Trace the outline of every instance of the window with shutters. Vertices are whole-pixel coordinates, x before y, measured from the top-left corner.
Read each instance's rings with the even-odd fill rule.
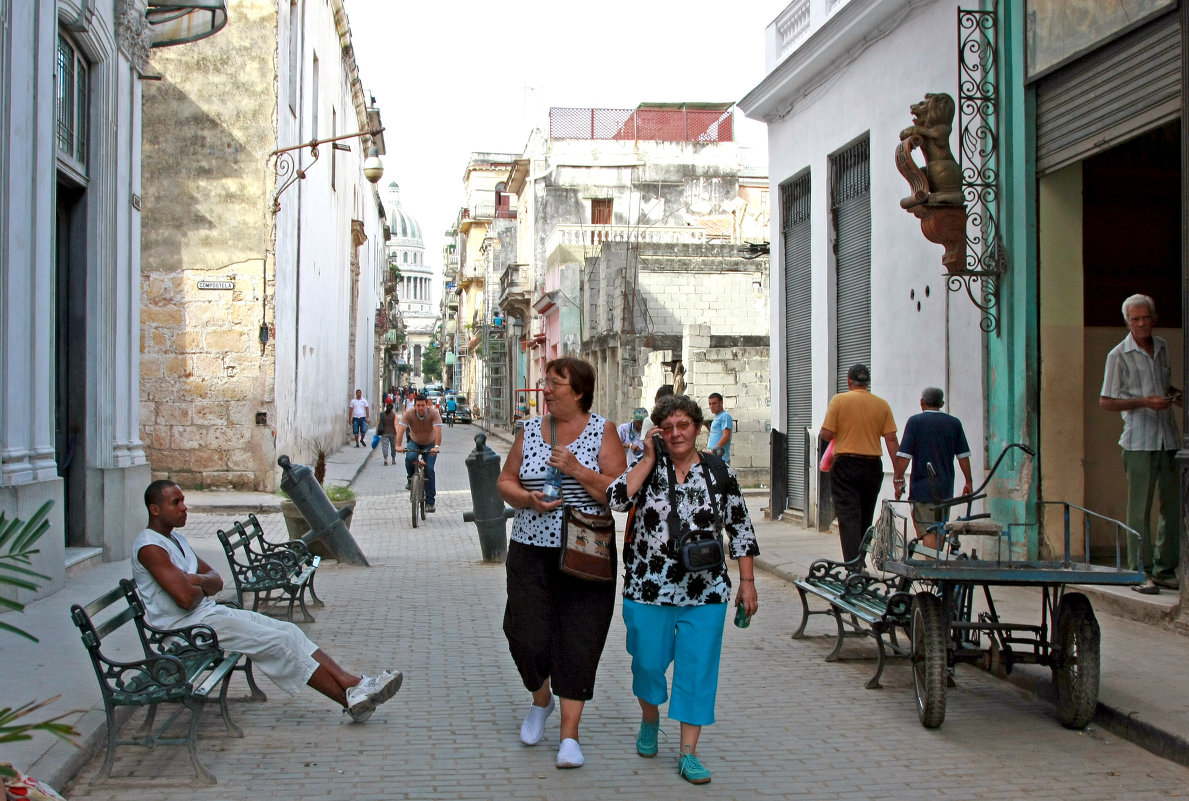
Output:
[[[835,266],[835,371],[836,391],[841,392],[847,390],[846,375],[851,364],[862,363],[871,367],[871,230],[869,141],[865,139],[832,157],[830,162],[831,217]]]
[[[808,452],[805,429],[812,424],[811,325],[812,302],[811,287],[811,184],[809,171],[805,172],[780,186],[783,244],[785,365],[786,395],[786,432],[788,436],[788,506],[802,511],[806,509]]]
[[[613,200],[609,198],[605,199],[591,199],[591,222],[592,226],[607,226],[612,224],[612,208]]]

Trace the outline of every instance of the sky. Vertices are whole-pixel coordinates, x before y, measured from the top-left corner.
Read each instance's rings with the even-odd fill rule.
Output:
[[[345,0],[362,87],[375,96],[385,128],[384,187],[394,180],[400,185],[402,209],[422,223],[426,264],[439,270],[445,235],[465,201],[461,179],[471,151],[521,153],[534,126],[547,130],[550,106],[633,108],[642,102],[735,102],[763,80],[765,27],[786,7],[788,0],[685,0],[604,0],[590,5],[552,0],[427,0]],[[766,164],[766,128],[736,111],[736,140],[752,149],[748,164]]]

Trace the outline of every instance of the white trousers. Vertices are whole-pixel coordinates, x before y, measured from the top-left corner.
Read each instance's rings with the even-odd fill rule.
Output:
[[[220,647],[226,650],[240,652],[250,657],[255,666],[288,695],[295,695],[306,685],[319,665],[312,655],[319,649],[299,627],[290,622],[275,620],[260,613],[218,605],[197,622],[210,626],[216,632]]]

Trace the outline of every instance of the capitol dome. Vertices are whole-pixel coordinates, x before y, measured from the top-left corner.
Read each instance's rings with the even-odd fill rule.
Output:
[[[414,244],[423,245],[422,230],[420,225],[415,218],[403,211],[400,204],[400,193],[398,184],[394,181],[388,185],[385,199],[389,205],[387,212],[388,226],[391,236],[396,239],[405,240],[407,244]]]

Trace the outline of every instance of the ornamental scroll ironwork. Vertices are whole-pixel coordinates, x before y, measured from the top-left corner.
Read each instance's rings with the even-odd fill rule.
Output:
[[[998,181],[998,124],[999,120],[996,43],[997,15],[995,10],[985,11],[958,9],[958,78],[959,154],[964,196],[967,212],[965,269],[951,270],[946,283],[950,291],[964,290],[983,315],[979,326],[984,332],[998,334],[1000,279],[1007,270],[1007,259],[999,226],[998,209],[999,194]]]
[[[280,210],[280,196],[291,184],[306,177],[306,173],[317,161],[319,157],[318,147],[315,145],[310,147],[311,161],[303,167],[299,165],[300,151],[292,149],[275,153],[275,168],[277,188],[274,195],[274,214],[278,214]]]

